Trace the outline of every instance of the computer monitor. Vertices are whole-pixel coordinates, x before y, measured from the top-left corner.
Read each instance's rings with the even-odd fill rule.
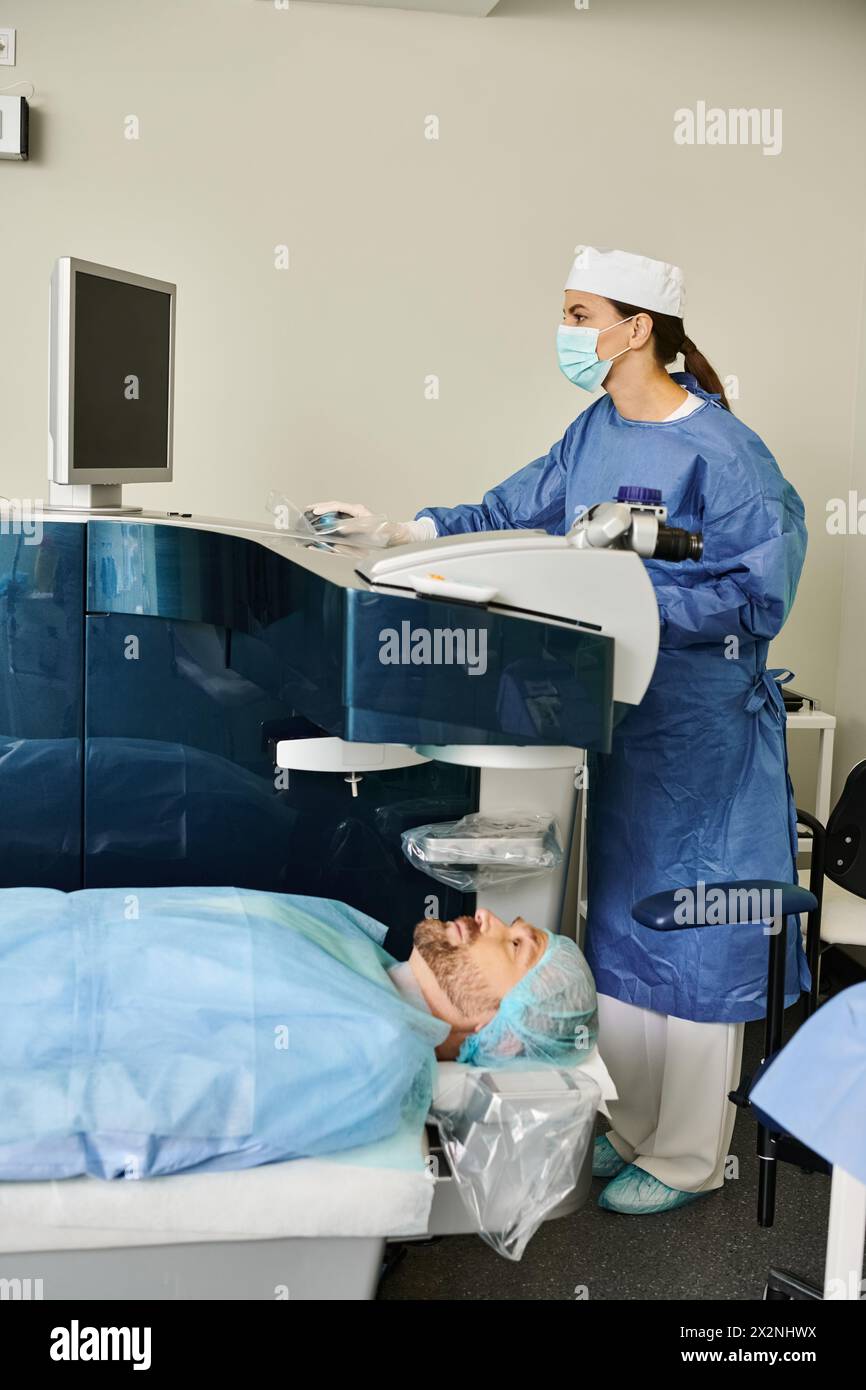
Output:
[[[122,483],[172,480],[172,430],[176,285],[67,256],[57,260],[51,277],[50,310],[49,504],[93,510],[134,510],[122,507]]]

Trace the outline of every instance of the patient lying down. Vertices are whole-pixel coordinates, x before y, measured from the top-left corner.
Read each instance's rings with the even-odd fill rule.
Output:
[[[148,1177],[193,1169],[242,1168],[293,1158],[332,1154],[403,1135],[416,1165],[421,1163],[420,1139],[432,1094],[436,1055],[480,1065],[571,1061],[595,1040],[595,991],[586,963],[575,944],[517,919],[509,925],[483,909],[452,922],[421,921],[410,960],[401,966],[382,948],[386,927],[342,902],[227,887],[88,889],[70,894],[48,889],[0,889],[0,980],[6,980],[0,1019],[0,1179]]]
[[[547,1062],[565,1061],[569,1053],[590,1048],[596,1037],[596,997],[591,975],[579,948],[565,937],[554,937],[517,917],[508,924],[483,907],[473,917],[463,916],[451,921],[424,920],[415,927],[413,950],[407,964],[391,969],[391,977],[407,998],[414,999],[450,1026],[449,1036],[435,1050],[441,1060],[457,1059],[485,1066],[523,1056]]]

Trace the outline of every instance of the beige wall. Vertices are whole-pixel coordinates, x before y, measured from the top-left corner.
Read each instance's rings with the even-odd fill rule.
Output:
[[[834,543],[844,554],[844,582],[841,611],[839,663],[835,710],[838,722],[834,785],[834,795],[838,795],[852,766],[866,758],[866,286],[864,286],[859,353],[859,383],[854,405],[852,428],[853,437],[852,464],[849,487],[863,505],[862,532],[835,539]]]
[[[622,246],[683,263],[691,292],[686,327],[721,372],[740,378],[739,413],[763,436],[806,501],[813,539],[797,607],[772,656],[833,707],[844,546],[825,535],[825,502],[848,489],[862,308],[865,6],[858,0],[732,0],[721,6],[685,0],[593,0],[585,12],[568,0],[503,0],[489,19],[298,3],[285,12],[259,0],[4,0],[1,22],[18,27],[18,65],[0,79],[34,81],[34,159],[28,164],[0,163],[0,311],[4,325],[0,401],[1,492],[22,497],[45,492],[46,285],[55,256],[72,254],[174,280],[179,284],[175,484],[127,490],[132,498],[212,513],[256,517],[273,486],[299,501],[335,494],[407,515],[426,503],[468,500],[547,448],[586,401],[557,373],[552,343],[562,284],[576,240]],[[775,158],[754,147],[680,147],[673,140],[673,111],[699,102],[783,109],[783,149]],[[851,586],[864,588],[862,547],[849,568],[848,619],[853,636],[861,629]],[[274,269],[274,246],[289,245],[291,269]],[[140,140],[124,139],[124,117],[140,118]],[[425,400],[424,378],[439,375],[440,399]],[[424,139],[424,120],[439,117],[440,139]]]

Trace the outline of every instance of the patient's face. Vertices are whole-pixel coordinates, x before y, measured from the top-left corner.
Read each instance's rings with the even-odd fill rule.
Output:
[[[519,917],[509,924],[482,907],[473,917],[461,917],[452,921],[424,920],[416,926],[414,936],[415,951],[423,963],[421,972],[432,989],[424,989],[434,1011],[455,1029],[467,1034],[480,1028],[494,1016],[502,999],[540,959],[546,947],[547,936]]]

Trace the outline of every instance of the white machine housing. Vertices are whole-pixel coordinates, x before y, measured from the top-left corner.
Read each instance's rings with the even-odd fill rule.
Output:
[[[659,640],[659,616],[653,586],[640,556],[630,551],[577,549],[568,537],[521,531],[476,533],[441,539],[420,547],[400,547],[360,567],[361,574],[377,588],[402,590],[477,603],[533,620],[544,619],[601,632],[615,640],[613,697],[616,702],[637,705],[647,690],[656,663]]]

